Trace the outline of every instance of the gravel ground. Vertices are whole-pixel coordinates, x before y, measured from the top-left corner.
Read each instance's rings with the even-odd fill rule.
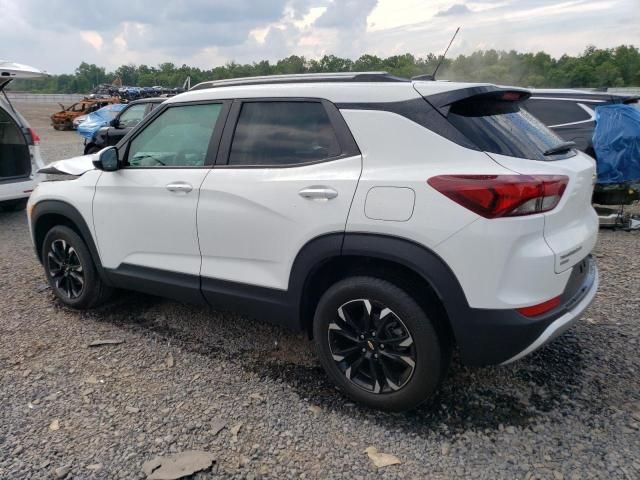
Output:
[[[639,385],[640,233],[602,231],[596,253],[601,274],[601,289],[582,321],[557,341],[514,365],[481,369],[464,367],[454,359],[448,378],[434,401],[407,414],[385,414],[352,404],[329,384],[314,357],[312,345],[306,338],[246,318],[133,293],[122,294],[107,307],[84,313],[63,308],[55,301],[32,250],[24,213],[0,213],[0,478],[79,478],[145,478],[141,464],[157,455],[194,449],[212,452],[218,459],[210,472],[197,474],[194,478],[430,478],[535,479],[640,478],[640,390]],[[32,122],[43,139],[43,152],[49,160],[80,152],[75,133],[57,132],[37,124],[37,118]],[[376,470],[363,450],[370,446],[397,456],[402,463]],[[96,339],[124,340],[122,344],[88,347]],[[38,108],[18,106],[31,121]]]

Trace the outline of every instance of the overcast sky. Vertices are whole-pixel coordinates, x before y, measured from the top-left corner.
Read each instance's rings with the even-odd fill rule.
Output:
[[[244,63],[265,59],[274,60],[294,54],[316,59],[327,53],[354,59],[365,53],[387,56],[409,52],[421,57],[429,52],[440,54],[458,25],[462,26],[461,32],[450,52],[450,56],[488,48],[534,51],[544,50],[555,56],[580,53],[589,43],[603,48],[624,44],[640,45],[640,0],[477,0],[470,2],[434,0],[172,0],[167,2],[155,0],[0,0],[0,58],[32,65],[56,73],[72,72],[82,60],[112,69],[124,63],[156,65],[165,61],[208,68],[233,60]]]

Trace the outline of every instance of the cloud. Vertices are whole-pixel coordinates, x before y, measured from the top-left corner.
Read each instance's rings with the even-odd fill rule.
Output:
[[[154,0],[110,0],[106,3],[80,0],[0,0],[0,42],[3,57],[59,73],[72,72],[83,60],[113,69],[124,63],[155,65],[162,62],[192,65],[208,69],[232,60],[247,63],[266,59],[273,61],[293,54],[314,58],[327,54],[355,58],[365,53],[387,56],[409,52],[419,56],[441,52],[459,23],[463,27],[450,52],[451,57],[481,48],[514,49],[525,51],[545,50],[555,56],[580,53],[589,42],[604,48],[624,43],[640,45],[640,11],[635,0],[441,0],[265,0],[200,0],[161,2]]]
[[[80,35],[82,39],[93,47],[97,50],[100,50],[102,47],[104,42],[102,36],[98,32],[92,31],[80,31]]]
[[[457,16],[467,14],[472,12],[472,10],[464,4],[455,4],[450,7],[444,10],[439,11],[436,15],[441,17],[446,16]]]
[[[317,19],[314,25],[318,27],[331,28],[358,27],[362,28],[366,26],[366,19],[377,4],[378,0],[334,0],[327,8],[325,12]]]

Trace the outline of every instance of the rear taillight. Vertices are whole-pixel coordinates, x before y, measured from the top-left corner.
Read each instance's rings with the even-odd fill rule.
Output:
[[[500,217],[529,215],[549,211],[556,207],[565,191],[569,177],[557,175],[441,175],[429,179],[428,184],[435,189],[455,202],[484,217],[491,219]]]
[[[559,306],[561,301],[560,295],[547,301],[536,305],[516,309],[516,311],[523,315],[527,317],[533,317],[541,315]]]
[[[31,128],[28,129],[32,139],[33,145],[39,145],[40,141],[40,138],[36,132]]]

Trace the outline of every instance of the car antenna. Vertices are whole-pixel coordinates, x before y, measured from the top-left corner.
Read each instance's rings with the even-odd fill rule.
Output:
[[[457,28],[446,49],[442,55],[433,73],[434,74],[425,74],[417,76],[411,78],[411,80],[432,80],[432,81],[436,79],[436,75],[448,52],[452,44],[455,39],[461,28],[462,27],[457,27]]]

